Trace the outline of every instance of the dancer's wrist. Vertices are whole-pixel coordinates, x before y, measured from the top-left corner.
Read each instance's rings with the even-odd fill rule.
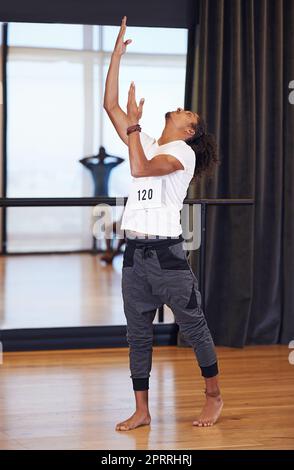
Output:
[[[127,135],[129,135],[134,132],[138,132],[137,131],[141,132],[141,127],[138,123],[130,126],[128,126],[127,131]]]

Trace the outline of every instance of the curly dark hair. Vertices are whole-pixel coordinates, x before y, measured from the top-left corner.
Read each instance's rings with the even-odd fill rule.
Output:
[[[213,135],[206,132],[206,124],[203,118],[198,114],[199,119],[197,123],[192,122],[191,127],[195,130],[195,134],[190,138],[186,139],[185,142],[194,150],[196,158],[196,162],[194,174],[193,179],[199,179],[204,175],[208,177],[208,178],[212,178],[215,170],[216,165],[220,164],[217,154],[217,146],[216,141]]]

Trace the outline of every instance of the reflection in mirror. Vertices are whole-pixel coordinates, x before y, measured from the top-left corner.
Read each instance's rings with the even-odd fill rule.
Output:
[[[81,197],[96,196],[126,197],[131,179],[127,146],[119,137],[103,107],[104,87],[112,52],[119,27],[107,26],[18,23],[8,23],[7,99],[7,197]],[[121,293],[121,273],[124,242],[116,237],[107,244],[105,240],[96,240],[93,234],[93,207],[12,207],[7,209],[6,245],[8,253],[14,255],[1,258],[2,306],[3,329],[66,326],[125,325]],[[133,39],[121,61],[119,81],[119,103],[125,111],[130,81],[135,81],[137,97],[145,97],[144,112],[140,124],[147,134],[158,139],[163,129],[165,112],[184,106],[187,42],[187,29],[176,29],[128,27],[127,37]],[[124,207],[112,208],[113,221],[119,221]],[[174,322],[173,314],[165,307],[164,322]]]

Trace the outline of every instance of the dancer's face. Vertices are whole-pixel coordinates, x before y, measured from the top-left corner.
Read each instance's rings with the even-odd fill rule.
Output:
[[[192,130],[194,134],[194,130],[191,128],[191,124],[193,123],[197,124],[199,117],[196,113],[189,110],[185,110],[181,108],[177,108],[177,110],[173,111],[169,111],[165,114],[166,122],[173,125],[178,131],[182,131],[188,134],[184,137],[191,137],[193,134],[191,134]],[[187,132],[189,129],[190,133],[190,136]]]

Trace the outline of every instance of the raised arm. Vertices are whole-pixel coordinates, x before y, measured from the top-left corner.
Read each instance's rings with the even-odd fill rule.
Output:
[[[124,16],[122,20],[120,29],[111,58],[106,80],[103,106],[106,111],[118,134],[125,144],[128,145],[128,137],[126,133],[127,127],[129,126],[128,122],[127,115],[119,105],[118,101],[119,91],[119,70],[121,57],[126,51],[126,46],[133,40],[129,39],[124,42],[124,36],[126,28],[126,16]]]

